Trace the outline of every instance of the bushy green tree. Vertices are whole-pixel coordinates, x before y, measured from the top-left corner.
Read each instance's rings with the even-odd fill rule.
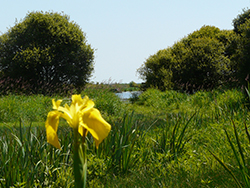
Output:
[[[235,66],[235,72],[237,75],[237,77],[240,81],[241,85],[245,85],[246,87],[247,81],[249,82],[250,70],[250,9],[246,9],[242,11],[244,12],[240,14],[233,20],[234,30],[237,35],[236,41],[235,50],[233,55],[231,59]]]
[[[171,54],[171,50],[172,49],[168,48],[166,49],[160,50],[155,54],[150,56],[138,70],[138,72],[141,78],[146,81],[143,85],[143,88],[155,87],[161,90],[165,90],[167,88],[172,88],[173,85],[172,80],[172,72],[173,68],[172,68],[174,61],[173,63],[173,58]]]
[[[174,44],[173,46],[163,50],[158,51],[155,55],[150,56],[138,70],[141,78],[145,80],[145,87],[155,87],[162,90],[171,89],[183,89],[191,92],[198,89],[210,89],[225,81],[227,77],[231,74],[230,64],[230,60],[226,52],[230,37],[233,34],[228,31],[222,31],[215,27],[211,26],[204,26],[199,30],[194,32]],[[230,51],[228,47],[228,55]]]
[[[246,21],[250,19],[250,9],[243,9],[243,12],[238,15],[237,16],[234,20],[233,18],[233,23],[234,29],[233,29],[235,33],[240,34],[242,33],[242,30],[241,25],[245,23]]]
[[[3,76],[13,79],[20,79],[29,83],[31,87],[35,87],[38,83],[42,85],[56,85],[60,86],[67,85],[73,85],[76,87],[84,86],[89,79],[93,70],[94,51],[89,44],[86,43],[85,35],[79,26],[75,23],[69,21],[69,17],[63,14],[48,12],[30,12],[20,23],[16,23],[14,27],[10,28],[7,33],[2,35],[0,41],[0,68]]]

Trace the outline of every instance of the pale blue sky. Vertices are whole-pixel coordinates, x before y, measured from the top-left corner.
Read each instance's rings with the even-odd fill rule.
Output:
[[[8,28],[13,27],[16,19],[19,21],[25,17],[28,12],[37,11],[44,11],[63,12],[70,16],[70,21],[76,22],[82,29],[85,33],[89,44],[95,49],[95,71],[91,80],[95,82],[108,82],[110,79],[112,82],[127,83],[131,81],[141,82],[138,75],[136,75],[136,71],[150,55],[155,54],[158,50],[166,48],[173,45],[177,41],[192,32],[199,29],[204,25],[208,25],[215,26],[221,29],[233,29],[232,25],[232,21],[238,14],[242,13],[242,9],[250,7],[250,0],[181,0],[177,1],[171,0],[92,0],[45,0],[41,1],[27,0],[11,0],[1,2],[0,11],[0,32],[5,33]]]

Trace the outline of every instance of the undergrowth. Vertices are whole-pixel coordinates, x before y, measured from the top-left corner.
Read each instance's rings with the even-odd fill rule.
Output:
[[[96,150],[92,138],[89,134],[87,138],[88,150],[88,187],[95,187],[232,187],[237,187],[237,183],[228,171],[221,165],[220,160],[225,164],[237,179],[242,187],[247,186],[232,149],[232,144],[236,149],[240,145],[247,169],[250,161],[249,151],[249,141],[244,128],[249,126],[249,113],[244,96],[240,90],[227,90],[223,91],[215,90],[211,92],[200,91],[192,95],[170,91],[161,92],[154,89],[150,89],[142,93],[134,103],[122,103],[117,96],[106,89],[88,88],[82,92],[82,96],[87,95],[94,100],[97,107],[112,126],[110,134]],[[73,187],[74,183],[71,165],[71,154],[72,134],[70,129],[66,126],[60,126],[58,135],[62,146],[62,150],[58,150],[46,143],[44,123],[47,114],[51,109],[51,97],[40,95],[24,96],[10,95],[0,97],[0,182],[1,187]],[[54,96],[55,99],[63,98],[63,96]],[[228,137],[233,141],[231,145],[228,141]],[[236,132],[238,141],[235,139]]]

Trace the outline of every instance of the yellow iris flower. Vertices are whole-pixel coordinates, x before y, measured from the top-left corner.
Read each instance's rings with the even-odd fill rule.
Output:
[[[57,133],[58,126],[60,117],[65,119],[70,126],[74,129],[77,129],[79,133],[82,137],[85,137],[89,131],[91,133],[95,141],[97,149],[99,145],[103,140],[103,139],[107,137],[111,129],[110,124],[105,121],[102,117],[100,113],[94,106],[94,102],[86,96],[82,99],[80,95],[72,95],[72,102],[69,107],[66,103],[64,107],[60,106],[62,100],[52,100],[53,107],[53,111],[49,111],[45,125],[46,128],[47,142],[59,149],[61,148],[58,138]]]

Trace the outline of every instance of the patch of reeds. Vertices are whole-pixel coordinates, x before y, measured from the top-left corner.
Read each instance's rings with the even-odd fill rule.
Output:
[[[110,134],[100,145],[98,150],[95,149],[93,139],[89,134],[87,138],[88,170],[88,187],[95,187],[223,187],[238,186],[247,187],[250,156],[249,151],[249,110],[245,106],[245,100],[243,94],[236,90],[205,92],[197,92],[191,95],[171,91],[161,92],[157,90],[145,91],[134,104],[123,103],[112,93],[107,90],[89,88],[80,93],[93,99],[97,107],[112,126]],[[26,96],[8,95],[0,97],[0,124],[0,187],[73,187],[74,181],[71,156],[72,134],[70,127],[64,126],[65,122],[60,122],[58,134],[63,150],[58,150],[46,143],[44,123],[47,114],[51,109],[51,98],[40,95]]]

